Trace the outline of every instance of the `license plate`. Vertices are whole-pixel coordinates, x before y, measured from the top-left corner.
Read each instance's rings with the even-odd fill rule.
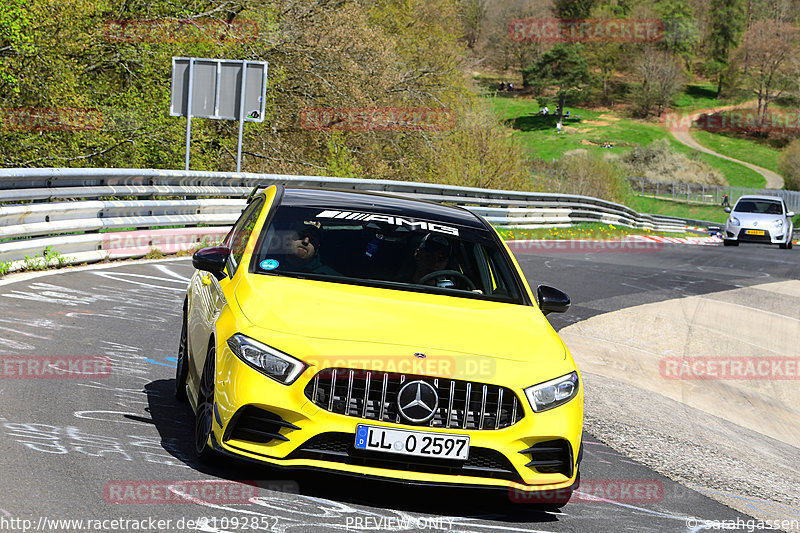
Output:
[[[469,436],[399,429],[358,424],[355,439],[355,449],[416,456],[467,460],[469,456]]]
[[[745,230],[745,234],[750,235],[756,235],[761,236],[765,235],[765,231],[763,230]]]

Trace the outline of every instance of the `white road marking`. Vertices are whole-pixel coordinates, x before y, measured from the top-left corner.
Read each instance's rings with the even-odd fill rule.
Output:
[[[171,270],[169,266],[165,265],[154,265],[156,269],[169,276],[173,277],[182,281],[186,282],[190,281],[190,278],[181,275]]]
[[[158,280],[173,283],[184,282],[172,278],[168,278],[136,274],[124,272],[115,273],[103,272],[92,272],[92,274],[116,281],[165,290],[178,292],[182,293],[186,291],[186,287],[175,288],[177,287],[169,287],[156,284],[133,280],[134,279],[126,279],[126,276],[154,280]]]

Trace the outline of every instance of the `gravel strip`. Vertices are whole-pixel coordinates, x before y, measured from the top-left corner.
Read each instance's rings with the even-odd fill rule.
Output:
[[[756,519],[769,520],[800,520],[800,449],[649,391],[596,374],[584,373],[586,429],[601,442],[664,475]],[[800,527],[790,528],[783,531],[800,531]]]

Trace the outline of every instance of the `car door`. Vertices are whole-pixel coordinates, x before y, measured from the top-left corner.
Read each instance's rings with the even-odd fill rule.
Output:
[[[198,272],[192,279],[190,287],[190,316],[188,334],[192,356],[189,360],[189,381],[195,391],[204,366],[210,339],[214,332],[217,318],[227,303],[224,292],[239,267],[243,267],[240,262],[253,229],[264,205],[264,197],[258,197],[247,206],[222,244],[231,249],[225,276],[219,280],[210,272]]]

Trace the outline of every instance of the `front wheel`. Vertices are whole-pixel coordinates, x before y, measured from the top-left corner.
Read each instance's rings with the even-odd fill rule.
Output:
[[[186,386],[188,374],[187,329],[185,311],[182,318],[182,326],[177,357],[176,375],[175,384],[175,397],[182,402],[188,401],[186,390]]]
[[[725,239],[727,240],[723,240],[723,245],[726,246],[738,246],[739,244],[739,242],[734,240],[729,240]]]
[[[213,344],[209,347],[199,387],[197,403],[197,411],[195,417],[195,442],[194,449],[196,458],[201,462],[210,463],[216,454],[209,444],[212,433],[215,381],[215,356],[216,350]]]

